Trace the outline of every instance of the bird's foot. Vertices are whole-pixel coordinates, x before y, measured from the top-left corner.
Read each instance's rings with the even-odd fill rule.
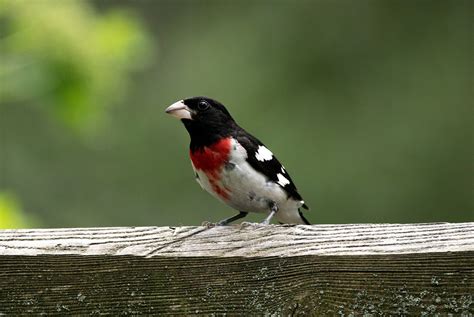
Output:
[[[260,224],[265,225],[269,225],[271,220],[276,213],[277,213],[278,209],[278,207],[276,203],[272,202],[270,204],[270,209],[271,207],[270,213],[268,215]]]
[[[240,219],[244,217],[249,213],[240,211],[239,214],[236,215],[229,218],[224,219],[215,224],[218,226],[222,226],[227,225],[236,220]]]
[[[253,222],[244,221],[240,223],[240,227],[243,228],[248,227],[255,226],[259,225],[259,223]]]
[[[214,223],[207,221],[205,221],[201,223],[201,226],[208,227],[206,228],[211,228],[219,225],[218,223]]]

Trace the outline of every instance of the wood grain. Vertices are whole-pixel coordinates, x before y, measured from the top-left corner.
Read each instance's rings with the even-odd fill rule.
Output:
[[[0,315],[43,314],[94,314],[225,315],[298,315],[432,315],[437,314],[472,315],[474,287],[474,223],[433,223],[429,224],[375,224],[288,226],[264,226],[248,224],[225,227],[175,227],[6,230],[0,231]]]

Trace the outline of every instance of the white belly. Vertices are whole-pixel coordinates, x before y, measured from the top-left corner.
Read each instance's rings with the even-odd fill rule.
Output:
[[[292,199],[288,199],[286,192],[277,183],[270,181],[262,174],[254,170],[246,160],[246,151],[238,143],[234,142],[234,149],[229,158],[229,162],[220,170],[218,182],[214,180],[209,180],[208,175],[201,170],[194,169],[198,176],[197,180],[201,187],[220,200],[239,211],[265,213],[270,212],[270,203],[276,203],[279,210],[278,214],[282,216],[286,213],[297,214],[298,207],[302,204]],[[219,191],[215,190],[218,185]]]
[[[264,176],[256,173],[251,170],[251,166],[246,162],[237,165],[231,162],[224,167],[220,174],[219,181],[212,184],[207,175],[202,171],[196,170],[198,177],[198,181],[201,187],[220,200],[232,207],[240,211],[253,212],[269,212],[269,206],[271,202],[275,202],[279,206],[287,200],[286,194],[282,188],[275,183],[271,182],[267,182]],[[215,191],[215,186],[217,186],[227,193],[227,197]]]

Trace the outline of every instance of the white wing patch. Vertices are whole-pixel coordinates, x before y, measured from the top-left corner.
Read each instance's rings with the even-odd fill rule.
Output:
[[[273,153],[264,146],[262,145],[260,145],[255,155],[256,159],[263,162],[263,161],[267,161],[272,160],[273,156]]]
[[[290,184],[290,181],[281,174],[279,172],[277,175],[278,179],[277,183],[284,187],[285,185]]]

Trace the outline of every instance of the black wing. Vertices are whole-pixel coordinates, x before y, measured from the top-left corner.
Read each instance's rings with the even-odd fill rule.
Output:
[[[265,146],[262,142],[242,129],[236,132],[233,136],[246,150],[248,155],[247,160],[252,167],[280,186],[287,192],[288,196],[298,201],[303,201],[303,199],[299,193],[291,178],[277,158],[273,155],[271,159],[262,161],[257,159],[256,155],[260,146]],[[290,182],[282,186],[279,182],[278,174],[280,174]],[[307,205],[303,203],[302,208],[309,209]]]

